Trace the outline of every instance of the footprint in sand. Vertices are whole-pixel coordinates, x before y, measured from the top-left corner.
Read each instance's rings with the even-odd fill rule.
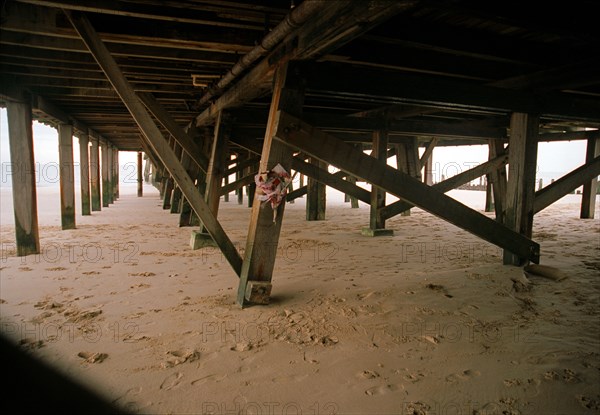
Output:
[[[366,379],[372,379],[380,377],[379,373],[378,373],[375,371],[368,370],[364,370],[358,374],[358,377]]]
[[[179,372],[177,372],[170,375],[166,378],[164,380],[160,385],[160,389],[169,390],[170,390],[177,387],[181,383],[181,379],[182,379],[184,375]]]
[[[600,394],[595,397],[595,398],[591,397],[587,397],[582,395],[577,395],[576,398],[584,408],[585,408],[597,411],[600,410]]]
[[[446,377],[446,381],[451,383],[455,383],[469,380],[475,377],[477,377],[481,375],[480,371],[475,371],[468,369],[466,371],[465,369],[462,373],[456,374],[452,374]]]
[[[58,267],[46,268],[46,271],[63,271],[67,270],[67,268],[61,267],[60,266]]]
[[[391,392],[395,392],[404,389],[403,385],[385,384],[386,385],[381,385],[372,387],[366,390],[365,389],[365,394],[369,396],[378,395],[382,395]]]
[[[95,363],[102,363],[108,356],[108,354],[104,353],[98,353],[100,352],[95,353],[85,352],[78,352],[77,356],[85,360],[85,362],[94,364]]]
[[[227,378],[227,374],[222,375],[212,374],[213,375],[208,375],[198,379],[192,381],[191,384],[193,386],[197,386],[202,385],[207,382],[219,382]]]

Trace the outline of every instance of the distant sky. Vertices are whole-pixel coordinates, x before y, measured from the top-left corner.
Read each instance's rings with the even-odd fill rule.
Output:
[[[547,184],[551,178],[555,179],[583,164],[585,158],[586,142],[581,140],[569,142],[540,143],[538,149],[538,177],[542,177]],[[451,147],[441,147],[435,148],[433,153],[434,173],[434,181],[440,181],[442,175],[449,177],[487,160],[488,156],[487,146],[475,145],[473,146]],[[47,176],[52,176],[55,170],[53,166],[58,163],[58,144],[57,131],[50,127],[34,122],[33,128],[35,160],[41,170],[45,172]],[[2,164],[0,186],[10,186],[10,178],[7,174],[10,161],[8,134],[8,125],[6,115],[6,109],[0,109],[0,160]],[[120,152],[119,159],[123,169],[130,169],[136,164],[136,152]],[[74,162],[79,163],[79,151],[78,140],[74,139]]]

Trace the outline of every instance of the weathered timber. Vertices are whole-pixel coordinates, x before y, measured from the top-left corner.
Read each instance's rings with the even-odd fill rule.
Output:
[[[388,236],[393,235],[393,230],[385,229],[385,218],[382,214],[382,210],[385,206],[386,200],[386,191],[372,183],[370,195],[370,207],[369,226],[362,229],[362,234],[366,236]],[[371,157],[373,157],[383,165],[387,165],[388,147],[388,131],[380,129],[373,132]]]
[[[87,133],[80,133],[79,137],[80,155],[80,179],[82,215],[86,216],[91,214],[90,203],[90,173],[89,150],[89,137]]]
[[[495,215],[497,222],[504,223],[504,215],[506,203],[507,176],[505,164],[502,164],[496,169],[488,173],[489,182],[491,182],[493,195]],[[503,143],[497,140],[489,140],[488,144],[489,148],[489,159],[492,160],[499,156],[506,155],[506,150]]]
[[[119,176],[120,167],[119,162],[119,151],[117,147],[113,147],[113,200],[116,201],[119,197],[119,185],[120,181]]]
[[[572,192],[578,187],[600,175],[600,155],[592,160],[569,173],[540,190],[535,193],[534,208],[534,212],[537,213],[549,206],[564,196]]]
[[[221,193],[220,192],[223,179],[223,174],[227,166],[226,159],[228,148],[228,139],[229,133],[225,114],[221,113],[217,116],[215,124],[210,156],[206,177],[205,200],[215,218],[218,217],[218,212]],[[206,232],[203,226],[200,231],[201,234]],[[206,237],[210,240],[210,237],[207,233]]]
[[[455,200],[409,176],[394,169],[355,149],[350,145],[318,130],[290,114],[280,111],[275,136],[277,140],[290,146],[329,163],[377,186],[398,197],[408,201],[425,210],[500,247],[511,250],[521,256],[537,263],[539,259],[539,245],[523,235],[513,231],[480,213],[469,208]]]
[[[600,123],[600,100],[579,98],[565,93],[548,93],[540,94],[524,91],[519,91],[455,80],[423,75],[412,75],[362,67],[320,62],[304,62],[302,69],[306,76],[309,91],[326,91],[331,95],[351,98],[356,97],[385,98],[392,104],[411,104],[443,109],[467,111],[487,111],[498,114],[505,114],[511,112],[536,113],[555,119],[573,120]],[[376,80],[376,82],[356,82],[356,79]]]
[[[306,213],[306,221],[314,221],[325,220],[326,216],[326,188],[325,184],[317,180],[310,175],[307,175],[308,179],[307,185]],[[327,163],[321,161],[313,158],[310,158],[310,164],[315,168],[326,171],[328,167]]]
[[[85,15],[67,12],[67,16],[98,63],[138,125],[149,145],[155,152],[177,182],[192,207],[201,219],[204,225],[237,275],[240,275],[242,260],[235,246],[228,237],[220,224],[212,214],[209,208],[196,189],[191,178],[166,142],[160,131],[153,121],[150,115],[117,65],[110,53],[97,34]]]
[[[437,191],[445,193],[462,185],[468,183],[485,174],[506,165],[508,161],[508,156],[503,155],[465,171],[433,185],[430,187]],[[415,205],[403,200],[400,200],[388,205],[382,209],[382,215],[387,219],[404,212]]]
[[[75,210],[75,186],[74,175],[73,152],[73,127],[69,124],[59,124],[58,130],[60,175],[61,220],[62,230],[76,229]]]
[[[165,128],[179,144],[191,157],[205,173],[208,167],[208,160],[201,150],[199,145],[186,133],[183,127],[181,127],[156,99],[151,93],[139,93],[137,94],[147,108]]]
[[[331,174],[327,169],[312,163],[308,163],[297,156],[292,161],[292,167],[297,171],[308,177],[312,177],[316,181],[323,184],[350,195],[365,203],[369,204],[371,200],[370,192],[348,181],[343,179],[348,174],[342,171]],[[295,194],[294,199],[302,196],[306,193],[308,189],[301,191],[296,190],[293,192],[289,192]],[[304,187],[303,185],[300,189]]]
[[[597,185],[598,181],[597,176],[590,180],[591,181],[584,182],[583,186],[580,218],[585,219],[593,219],[594,217],[597,194]],[[600,138],[595,139],[588,139],[586,154],[586,163],[591,162],[596,157],[600,156]]]
[[[109,207],[110,200],[109,195],[110,182],[108,166],[109,166],[109,158],[108,154],[109,152],[108,147],[108,143],[105,141],[101,143],[101,151],[102,163],[101,167],[102,183],[102,207]]]
[[[139,197],[143,197],[143,161],[142,152],[137,152],[137,196]]]
[[[23,256],[40,253],[40,251],[36,189],[35,166],[33,144],[31,109],[30,103],[9,101],[6,105],[8,122],[11,169],[12,191],[16,241],[16,252],[18,256]]]
[[[433,151],[439,140],[439,138],[437,137],[433,137],[430,142],[426,145],[425,150],[419,161],[419,164],[422,168],[426,166],[427,161],[429,161],[433,153]]]
[[[274,212],[268,203],[263,204],[256,200],[252,208],[251,216],[237,298],[238,305],[244,306],[252,295],[247,290],[248,281],[271,282],[280,232],[286,203],[281,203]],[[291,172],[292,150],[287,146],[273,138],[277,128],[278,110],[284,109],[298,115],[301,114],[304,100],[304,84],[294,65],[284,63],[278,69],[274,81],[273,94],[270,107],[269,119],[264,139],[259,172],[268,172],[279,163],[287,172]]]
[[[91,211],[100,211],[102,204],[101,186],[100,165],[100,161],[99,138],[92,135],[90,153],[90,173],[91,195]]]
[[[505,224],[508,228],[529,238],[532,234],[534,211],[535,185],[535,178],[537,162],[537,155],[539,127],[539,117],[535,115],[522,113],[513,113],[511,117],[510,128],[509,153],[509,167],[507,187],[505,214]],[[521,265],[530,258],[505,247],[504,252],[504,264]]]

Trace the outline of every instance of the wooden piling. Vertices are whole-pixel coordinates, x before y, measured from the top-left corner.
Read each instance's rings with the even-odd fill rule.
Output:
[[[585,219],[593,219],[595,215],[595,210],[598,184],[597,176],[590,181],[584,183],[583,187],[580,218]],[[589,138],[587,143],[586,158],[586,163],[590,163],[594,158],[600,156],[600,138]]]
[[[100,182],[101,181],[100,174],[100,161],[99,138],[93,136],[91,142],[92,144],[90,150],[90,173],[91,195],[91,211],[100,211],[102,203],[101,187]]]
[[[142,167],[143,161],[142,152],[137,152],[137,196],[139,197],[143,197],[143,165]]]
[[[90,173],[89,150],[89,137],[87,133],[81,133],[79,138],[80,156],[80,180],[82,215],[91,215],[90,202]]]
[[[8,101],[7,106],[7,112],[9,135],[9,140],[12,174],[12,191],[15,223],[16,251],[18,256],[23,256],[40,253],[40,249],[37,208],[35,167],[34,155],[31,110],[30,103]]]
[[[531,239],[534,213],[535,180],[538,143],[539,117],[535,115],[522,113],[513,113],[511,117],[510,128],[509,153],[509,169],[507,187],[505,225],[509,228]],[[504,249],[504,264],[523,265],[524,259]]]
[[[60,176],[61,217],[62,230],[72,229],[76,229],[75,210],[75,188],[74,175],[73,152],[73,126],[69,124],[59,124],[58,130],[59,152]]]

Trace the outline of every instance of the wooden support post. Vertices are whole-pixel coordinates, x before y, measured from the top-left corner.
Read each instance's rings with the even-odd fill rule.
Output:
[[[410,175],[409,168],[407,147],[406,143],[400,143],[395,145],[396,150],[396,154],[397,170],[403,173]],[[401,212],[401,216],[410,216],[411,210],[407,209]]]
[[[112,144],[108,144],[107,149],[108,165],[107,163],[108,181],[108,189],[107,187],[109,205],[114,203],[114,152]]]
[[[90,151],[90,172],[91,194],[91,211],[100,211],[102,204],[100,168],[100,164],[99,137],[92,137],[92,141]]]
[[[174,182],[172,176],[169,174],[165,174],[163,181],[163,186],[162,193],[163,203],[162,208],[165,210],[170,209],[171,205],[170,206],[172,192],[174,187]],[[170,149],[174,149],[176,143],[174,138],[170,137],[168,141],[168,145]]]
[[[143,161],[142,152],[138,152],[137,155],[137,196],[139,197],[143,197],[143,166],[142,168]]]
[[[294,150],[299,150],[312,157],[316,157],[377,186],[398,197],[414,204],[429,212],[502,248],[510,249],[518,255],[537,263],[539,259],[539,245],[519,233],[513,231],[482,214],[466,206],[431,187],[355,149],[351,145],[304,122],[300,119],[284,112],[280,111],[275,134],[275,139],[290,146]]]
[[[598,181],[597,176],[590,181],[584,183],[583,188],[580,218],[585,219],[593,219],[595,211],[596,201],[598,190]],[[596,157],[600,156],[600,138],[589,138],[587,143],[586,158],[586,163],[590,162]]]
[[[351,205],[352,210],[353,209],[355,209],[359,208],[359,205],[358,200],[356,197],[349,195],[348,194]],[[348,182],[355,185],[356,183],[356,179],[355,177],[350,175],[346,179]]]
[[[484,211],[486,212],[490,212],[494,211],[494,205],[493,196],[492,185],[491,181],[487,178],[489,175],[486,178],[486,183],[485,187],[486,191],[486,195]]]
[[[385,229],[385,219],[382,214],[381,209],[385,207],[386,199],[386,191],[372,184],[371,188],[370,209],[370,215],[369,226],[362,229],[362,235],[367,236],[389,236],[393,235],[393,230],[389,229]],[[371,156],[382,163],[387,165],[388,145],[388,132],[385,130],[378,130],[373,132],[372,141],[372,149]]]
[[[433,158],[431,154],[426,160],[424,164],[424,180],[425,184],[431,186],[434,184],[433,175]]]
[[[191,178],[166,142],[161,132],[144,106],[135,93],[133,88],[124,75],[97,33],[85,15],[77,12],[64,11],[68,18],[86,46],[108,79],[142,132],[145,140],[175,179],[193,208],[219,247],[224,256],[239,277],[242,266],[242,259],[237,250],[196,189]]]
[[[35,170],[31,110],[30,103],[7,101],[7,111],[11,165],[12,192],[14,211],[16,243],[16,251],[18,256],[23,256],[40,253]]]
[[[435,137],[431,139],[431,140],[426,146],[425,150],[419,161],[419,165],[426,168],[427,169],[428,164],[431,171],[432,163],[429,162],[432,158],[433,151],[439,140],[437,137]],[[428,183],[426,178],[426,184],[431,185],[433,184],[433,180],[431,180],[431,183]]]
[[[308,176],[306,207],[306,221],[314,221],[325,220],[326,212],[326,188],[325,184],[316,180],[315,178]],[[320,169],[327,171],[328,167],[328,164],[311,157],[310,164]]]
[[[143,175],[145,184],[146,183],[149,183],[150,179],[150,171],[151,163],[147,154],[144,153],[143,158],[143,159],[145,162]]]
[[[249,208],[253,207],[256,188],[256,184],[253,180],[246,188],[247,197],[248,201],[247,203]],[[258,170],[259,166],[251,166],[246,169],[246,173],[248,174],[252,174],[252,172],[258,172]]]
[[[504,217],[506,202],[507,176],[506,169],[506,165],[504,163],[496,169],[491,171],[488,175],[488,180],[492,183],[492,188],[496,220],[500,223],[504,223]],[[498,140],[489,140],[488,144],[489,148],[489,159],[492,160],[500,156],[506,155],[506,151],[502,142]]]
[[[170,213],[174,214],[176,213],[180,213],[181,207],[181,201],[182,193],[180,187],[175,184],[171,195],[170,206]],[[175,154],[178,160],[182,161],[183,150],[182,146],[177,142],[175,142],[174,147]]]
[[[109,181],[109,159],[108,152],[109,154],[108,146],[107,142],[101,142],[102,164],[101,168],[102,174],[102,207],[108,207],[110,202],[109,195],[110,182]]]
[[[274,213],[269,203],[263,203],[256,200],[252,210],[249,229],[237,298],[237,302],[242,306],[248,303],[264,303],[268,302],[274,265],[282,222],[286,203],[281,203]],[[283,109],[297,115],[301,115],[304,99],[304,84],[296,70],[296,66],[287,62],[281,64],[276,71],[272,98],[261,158],[259,172],[269,171],[279,163],[286,171],[290,173],[293,153],[289,147],[274,138],[278,116],[278,110]]]
[[[509,169],[507,187],[505,224],[507,228],[519,233],[531,239],[534,213],[535,183],[539,127],[539,116],[522,113],[513,113],[511,117],[509,144]],[[504,249],[504,264],[523,265],[528,258],[516,254],[509,250]]]
[[[60,183],[61,209],[61,224],[63,230],[72,229],[76,229],[75,212],[75,188],[74,175],[73,152],[73,126],[68,124],[59,124],[58,128],[59,144]]]
[[[225,115],[219,112],[215,125],[208,167],[206,177],[205,200],[215,218],[217,218],[221,193],[220,191],[223,177],[223,173],[227,170],[226,157],[228,149],[228,133],[225,121]],[[190,243],[192,249],[198,249],[207,246],[214,246],[215,244],[203,225],[199,231],[192,231]]]
[[[187,199],[183,195],[181,201],[181,206],[179,222],[179,227],[191,226],[191,220],[193,211]],[[183,152],[181,157],[181,161],[182,165],[186,170],[194,182],[198,175],[198,168],[197,164],[193,163],[191,157],[187,152]]]
[[[91,215],[90,202],[90,173],[89,150],[89,137],[87,133],[81,133],[79,138],[80,154],[80,183],[81,193],[82,215]]]
[[[120,168],[119,163],[119,151],[117,147],[113,147],[113,183],[113,201],[116,201],[119,197],[119,172]]]
[[[229,183],[229,177],[230,176],[226,175],[223,178],[223,186],[227,186]],[[229,192],[227,192],[223,194],[224,202],[229,202]]]
[[[238,205],[242,205],[243,204],[243,200],[244,186],[240,187],[236,190],[237,197],[237,201]],[[238,171],[234,174],[236,174],[236,181],[240,180],[242,177],[243,171]],[[239,161],[239,153],[238,155],[238,163]]]

